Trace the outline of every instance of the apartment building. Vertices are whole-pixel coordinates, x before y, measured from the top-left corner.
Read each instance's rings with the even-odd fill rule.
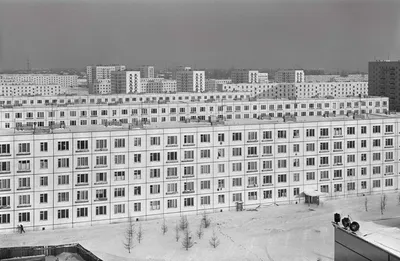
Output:
[[[269,81],[268,77],[268,73],[263,73],[259,72],[258,75],[258,82],[261,83],[268,83]]]
[[[390,103],[390,109],[393,110],[400,111],[400,87],[399,89],[400,81],[400,61],[380,60],[376,61],[369,62],[369,72],[368,74],[369,92],[372,95],[377,95],[389,97]]]
[[[230,79],[206,79],[205,82],[205,91],[208,92],[216,92],[218,91],[218,87],[224,84],[229,84],[233,81]]]
[[[301,83],[305,81],[304,71],[302,70],[280,70],[275,73],[275,82],[280,83]]]
[[[111,72],[116,71],[122,71],[126,70],[126,66],[124,65],[92,65],[86,67],[87,78],[87,82],[89,86],[95,82],[95,80],[107,79],[111,79]]]
[[[172,93],[177,92],[177,81],[175,80],[168,80],[160,78],[141,78],[141,84],[142,92],[147,93]]]
[[[155,76],[154,66],[145,65],[141,65],[139,69],[140,73],[140,77],[143,78],[154,78]]]
[[[5,84],[0,83],[0,96],[32,96],[36,95],[41,96],[51,96],[70,93],[70,88],[65,88],[60,85],[51,84],[47,85],[30,84],[26,83],[22,84],[19,83]]]
[[[92,84],[89,85],[89,94],[110,94],[111,92],[111,80],[109,79],[100,79],[98,80],[94,80]]]
[[[396,191],[399,187],[399,162],[398,133],[400,129],[400,117],[396,114],[370,114],[372,115],[326,117],[316,116],[261,119],[241,119],[226,121],[135,124],[123,126],[107,126],[66,127],[43,130],[28,129],[4,130],[0,133],[0,231],[11,231],[20,223],[27,229],[54,229],[64,227],[84,226],[125,221],[129,214],[141,220],[175,215],[234,209],[237,202],[242,202],[245,208],[274,203],[280,204],[300,202],[300,194],[306,190],[317,190],[333,198]]]
[[[69,75],[47,74],[0,74],[0,83],[6,81],[10,81],[22,85],[27,84],[31,84],[40,86],[51,85],[58,85],[65,89],[79,86],[78,85],[78,75]]]
[[[140,77],[140,71],[115,71],[111,72],[111,93],[142,93]]]
[[[176,73],[177,89],[178,92],[204,92],[205,90],[205,71],[193,70],[183,70]]]
[[[236,69],[231,72],[231,77],[232,83],[258,83],[259,81],[259,73],[257,70],[243,69]]]
[[[219,85],[219,91],[236,92],[234,91],[247,92],[251,92],[253,96],[257,96],[267,98],[300,98],[323,97],[333,97],[337,98],[341,97],[362,96],[368,95],[368,82],[325,82],[321,83],[274,83],[264,84],[260,83],[246,84],[225,84]]]
[[[305,75],[305,82],[368,82],[368,74],[350,74],[346,76],[336,75]]]
[[[178,122],[190,120],[197,121],[208,120],[211,115],[219,119],[233,120],[265,117],[282,117],[286,115],[305,116],[340,115],[370,113],[386,113],[388,109],[388,98],[383,97],[322,99],[272,99],[254,98],[248,93],[221,93],[180,93],[172,94],[112,95],[68,96],[59,96],[46,98],[40,97],[22,97],[14,98],[0,97],[0,129],[10,129],[20,126],[28,125],[39,127],[47,127],[56,124],[62,124],[68,126],[85,126],[144,122]]]

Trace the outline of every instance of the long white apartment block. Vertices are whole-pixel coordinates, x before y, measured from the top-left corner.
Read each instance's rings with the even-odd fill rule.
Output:
[[[78,75],[69,75],[47,74],[0,74],[0,83],[5,80],[6,81],[8,80],[23,84],[25,83],[34,84],[39,86],[50,85],[58,85],[66,89],[78,86]]]
[[[160,78],[141,78],[141,88],[143,93],[173,93],[177,92],[177,81],[175,80],[171,80]]]
[[[24,83],[10,83],[4,84],[0,83],[0,96],[17,96],[15,97],[24,96],[51,96],[64,94],[63,95],[70,93],[70,88],[66,88],[60,85],[52,84],[43,85],[31,83],[32,84]]]
[[[302,202],[301,195],[304,191],[316,190],[331,198],[365,195],[399,190],[399,145],[400,115],[369,114],[370,115],[326,117],[317,116],[252,119],[222,121],[174,123],[152,123],[144,125],[65,127],[43,130],[26,128],[0,131],[0,228],[2,232],[13,231],[20,223],[28,230],[52,229],[126,221],[129,214],[140,220],[207,211],[233,210],[238,202],[242,202],[245,208],[264,205]]]
[[[211,116],[226,120],[256,118],[265,116],[280,117],[287,115],[304,116],[340,115],[370,113],[386,113],[389,109],[388,97],[362,97],[327,99],[273,99],[255,98],[245,92],[220,92],[218,93],[186,93],[164,94],[146,94],[136,95],[132,94],[118,95],[61,96],[45,97],[0,97],[0,129],[8,129],[20,126],[28,125],[40,127],[47,127],[53,124],[63,124],[70,126],[104,125],[109,123],[166,122],[180,122],[188,120],[206,120]]]
[[[350,74],[346,76],[336,75],[305,75],[305,82],[368,82],[368,74]]]
[[[305,81],[305,75],[303,70],[280,70],[275,73],[275,82],[280,83],[300,83]]]
[[[237,91],[244,92],[251,92],[251,95],[266,98],[301,98],[324,97],[330,97],[339,98],[355,96],[364,96],[368,95],[368,82],[318,82],[314,83],[270,83],[264,84],[260,83],[244,84],[220,84],[218,90],[220,91],[233,92]]]

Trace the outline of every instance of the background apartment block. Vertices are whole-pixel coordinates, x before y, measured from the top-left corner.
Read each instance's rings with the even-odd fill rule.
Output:
[[[41,86],[50,85],[58,85],[62,87],[62,88],[66,90],[70,88],[77,87],[78,85],[77,81],[79,76],[75,75],[69,75],[47,74],[0,74],[0,84],[5,82],[14,83],[17,85],[27,85],[25,84]]]
[[[204,92],[205,90],[205,71],[193,70],[183,70],[176,73],[177,89],[178,92]]]
[[[111,72],[116,71],[122,71],[126,70],[126,66],[122,65],[92,65],[86,67],[87,79],[87,83],[89,86],[95,82],[95,80],[107,79],[111,79]]]
[[[305,77],[304,72],[303,70],[280,70],[275,73],[275,82],[280,83],[301,83],[305,81]]]
[[[250,92],[254,97],[273,98],[297,98],[328,97],[342,98],[347,97],[364,96],[368,95],[368,82],[326,82],[322,83],[318,82],[319,83],[270,83],[264,84],[260,83],[244,84],[221,84],[217,86],[219,91],[233,92],[237,91],[242,92]]]
[[[241,69],[236,69],[231,72],[231,77],[232,83],[258,83],[259,81],[258,76],[259,78],[259,73],[257,70]]]
[[[393,110],[400,111],[400,61],[377,61],[369,62],[368,80],[369,86],[369,91],[370,95],[377,95],[382,96],[389,97],[390,103],[390,109]]]
[[[128,214],[140,219],[157,218],[184,213],[196,213],[234,209],[237,202],[242,202],[246,208],[259,205],[280,204],[299,202],[303,190],[317,190],[332,198],[395,191],[399,188],[399,163],[398,132],[400,128],[400,119],[398,115],[371,115],[357,118],[344,116],[333,119],[317,116],[279,119],[263,120],[253,119],[206,123],[187,123],[143,125],[120,127],[70,127],[42,133],[29,130],[5,130],[0,133],[0,230],[13,230],[20,222],[28,229],[49,229],[126,221]]]
[[[141,78],[141,84],[142,92],[147,93],[172,93],[177,92],[177,84],[176,80],[168,80],[160,78]]]
[[[94,80],[94,82],[93,83],[89,85],[89,94],[110,94],[111,92],[111,80],[109,79],[97,79],[99,80]]]
[[[138,71],[114,71],[112,72],[111,73],[111,93],[142,93],[140,77],[140,72]]]
[[[343,76],[341,75],[335,74],[337,75],[305,75],[305,82],[368,82],[368,74],[351,74]]]
[[[268,73],[263,73],[259,72],[258,75],[258,83],[268,83],[269,81],[268,77]]]
[[[205,91],[208,92],[218,92],[220,88],[221,85],[225,84],[229,84],[233,81],[230,79],[206,79],[205,82]]]
[[[154,66],[144,65],[142,67],[141,65],[139,69],[140,73],[140,77],[143,78],[155,78],[155,73]]]
[[[0,98],[0,129],[8,129],[20,126],[46,128],[55,124],[60,124],[68,126],[83,126],[136,123],[138,122],[155,124],[161,122],[206,121],[211,116],[224,120],[235,120],[268,117],[282,117],[286,115],[303,116],[335,116],[355,114],[373,114],[388,113],[388,99],[384,97],[358,98],[360,97],[329,99],[299,99],[295,100],[283,99],[268,99],[254,98],[248,93],[236,93],[178,93],[174,94],[110,95],[74,96],[36,97]]]

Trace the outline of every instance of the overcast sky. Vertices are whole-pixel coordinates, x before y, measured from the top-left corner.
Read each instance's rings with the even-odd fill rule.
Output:
[[[87,65],[97,63],[120,63],[133,67],[143,64],[154,64],[161,67],[183,64],[199,68],[237,67],[250,68],[292,68],[297,65],[304,68],[347,69],[367,69],[368,61],[375,57],[385,59],[389,56],[393,59],[400,59],[400,0],[386,1],[378,0],[198,0],[48,0],[0,0],[0,68],[25,68],[28,56],[34,68],[58,68],[75,67],[82,68]]]

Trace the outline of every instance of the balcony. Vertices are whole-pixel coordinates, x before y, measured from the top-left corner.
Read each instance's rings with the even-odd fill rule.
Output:
[[[106,168],[109,166],[107,165],[98,165],[94,166],[94,168]]]
[[[89,152],[89,149],[79,149],[75,151],[77,152],[75,153],[88,152]]]
[[[97,198],[93,200],[95,201],[106,201],[109,199],[106,197],[100,197],[102,198]]]
[[[74,202],[79,204],[80,203],[85,203],[89,202],[88,199],[83,199],[85,200],[82,199],[81,200],[77,200]]]
[[[167,176],[166,179],[177,179],[178,178],[177,174],[176,176]]]
[[[8,157],[12,155],[11,153],[3,153],[5,154],[0,154],[0,157]]]
[[[193,190],[185,190],[181,193],[184,194],[188,194],[195,193],[195,191]]]
[[[166,195],[170,195],[177,194],[179,193],[176,191],[169,191],[171,192],[166,192]]]

